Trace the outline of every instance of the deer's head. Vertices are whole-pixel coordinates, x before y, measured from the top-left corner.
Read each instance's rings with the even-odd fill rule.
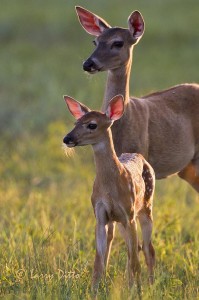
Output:
[[[128,28],[112,27],[104,20],[100,17],[85,9],[81,7],[77,6],[76,11],[80,22],[85,31],[95,37],[93,42],[96,48],[89,58],[83,63],[83,69],[88,72],[93,74],[97,72],[102,71],[110,70],[118,68],[127,63],[129,59],[132,48],[132,46],[138,43],[144,32],[144,21],[142,16],[139,11],[135,11],[129,16],[128,21]]]
[[[70,132],[64,137],[63,142],[66,146],[71,147],[88,145],[89,144],[94,145],[102,140],[105,133],[115,120],[118,120],[123,115],[124,109],[124,101],[122,95],[118,95],[112,98],[105,113],[97,111],[92,111],[86,106],[72,98],[68,96],[64,96],[64,99],[71,114],[75,117],[76,121],[75,126],[71,132]]]

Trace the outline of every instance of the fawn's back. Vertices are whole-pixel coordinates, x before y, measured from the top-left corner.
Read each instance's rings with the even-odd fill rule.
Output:
[[[147,207],[152,204],[152,200],[154,192],[155,184],[155,174],[153,169],[150,164],[146,161],[142,155],[137,153],[123,153],[119,158],[120,161],[130,173],[132,178],[132,181],[134,185],[135,203],[135,207],[136,213],[140,213],[138,212],[143,208]]]

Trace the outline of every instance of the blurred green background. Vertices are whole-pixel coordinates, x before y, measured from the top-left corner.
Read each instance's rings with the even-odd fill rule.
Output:
[[[115,0],[85,1],[60,0],[56,1],[22,0],[13,1],[1,0],[0,19],[0,130],[1,134],[0,147],[0,206],[1,210],[0,227],[0,240],[1,244],[0,259],[0,295],[6,299],[12,299],[17,295],[26,299],[89,299],[90,274],[94,252],[94,218],[90,201],[94,172],[92,153],[89,147],[78,149],[73,157],[67,159],[61,147],[63,137],[72,127],[74,121],[67,111],[62,95],[67,94],[97,110],[101,107],[106,78],[106,73],[89,76],[82,71],[82,63],[93,51],[92,38],[81,27],[75,14],[74,5],[80,5],[103,17],[111,26],[127,27],[127,18],[133,10],[140,10],[145,20],[146,29],[143,38],[135,48],[130,88],[131,95],[139,96],[180,83],[189,82],[199,82],[199,2],[195,0],[150,0],[129,0],[123,1]],[[197,297],[199,255],[198,251],[199,197],[188,185],[176,177],[157,182],[154,210],[155,223],[154,238],[157,255],[157,281],[152,299],[179,299]],[[122,276],[125,264],[123,258],[124,246],[118,237],[113,247],[113,257],[110,268],[110,277],[118,283],[115,295],[112,290],[114,281],[109,281],[108,290],[102,289],[101,295],[103,299],[124,297],[126,291]],[[55,275],[57,281],[47,282],[40,277],[36,279],[31,277],[31,270],[38,275],[50,273]],[[59,268],[67,273],[72,270],[81,277],[62,279],[56,277]],[[20,280],[18,270],[24,270],[24,276]]]

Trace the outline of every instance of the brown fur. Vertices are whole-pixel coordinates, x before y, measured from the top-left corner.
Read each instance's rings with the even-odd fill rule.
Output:
[[[199,84],[183,84],[175,86],[163,91],[159,91],[138,99],[129,97],[129,83],[132,60],[132,51],[135,44],[139,41],[144,31],[144,25],[139,37],[135,40],[133,37],[134,24],[130,25],[128,29],[120,28],[112,28],[105,22],[104,27],[95,39],[96,44],[96,48],[92,55],[84,62],[94,62],[94,66],[91,73],[95,73],[98,71],[108,71],[108,75],[102,109],[105,110],[111,98],[118,94],[122,94],[125,99],[125,113],[121,119],[114,123],[112,130],[115,149],[118,156],[124,152],[139,152],[146,158],[153,167],[155,171],[157,179],[161,179],[174,174],[178,174],[181,178],[185,180],[199,193]],[[123,41],[124,45],[119,49],[112,47],[112,41]],[[85,28],[84,19],[81,19],[81,25]],[[95,15],[90,12],[88,13],[94,16]],[[136,14],[132,13],[133,17]]]
[[[133,154],[127,153],[123,154],[118,158],[115,152],[110,128],[112,121],[107,115],[99,112],[90,111],[84,115],[77,121],[74,129],[64,138],[64,142],[69,146],[79,146],[91,144],[93,148],[96,168],[96,177],[94,182],[93,191],[91,199],[96,219],[96,252],[93,275],[93,289],[97,292],[98,285],[108,263],[111,245],[114,235],[115,222],[118,223],[123,236],[125,240],[128,251],[128,267],[129,283],[131,286],[135,277],[139,285],[140,283],[140,266],[138,252],[138,241],[136,219],[138,218],[141,226],[143,238],[143,249],[149,272],[149,279],[152,284],[153,280],[153,270],[155,262],[155,252],[151,242],[152,224],[152,206],[155,183],[155,178],[154,171],[141,154]],[[89,130],[88,126],[90,123],[98,125],[95,130]]]

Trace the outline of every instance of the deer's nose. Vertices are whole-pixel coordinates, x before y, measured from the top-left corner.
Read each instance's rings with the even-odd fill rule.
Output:
[[[88,59],[83,63],[83,67],[84,71],[90,72],[96,70],[97,69],[96,65],[92,59]]]
[[[69,135],[69,134],[65,136],[63,140],[63,144],[64,143],[67,145],[71,143],[74,143],[72,138],[71,135]]]

